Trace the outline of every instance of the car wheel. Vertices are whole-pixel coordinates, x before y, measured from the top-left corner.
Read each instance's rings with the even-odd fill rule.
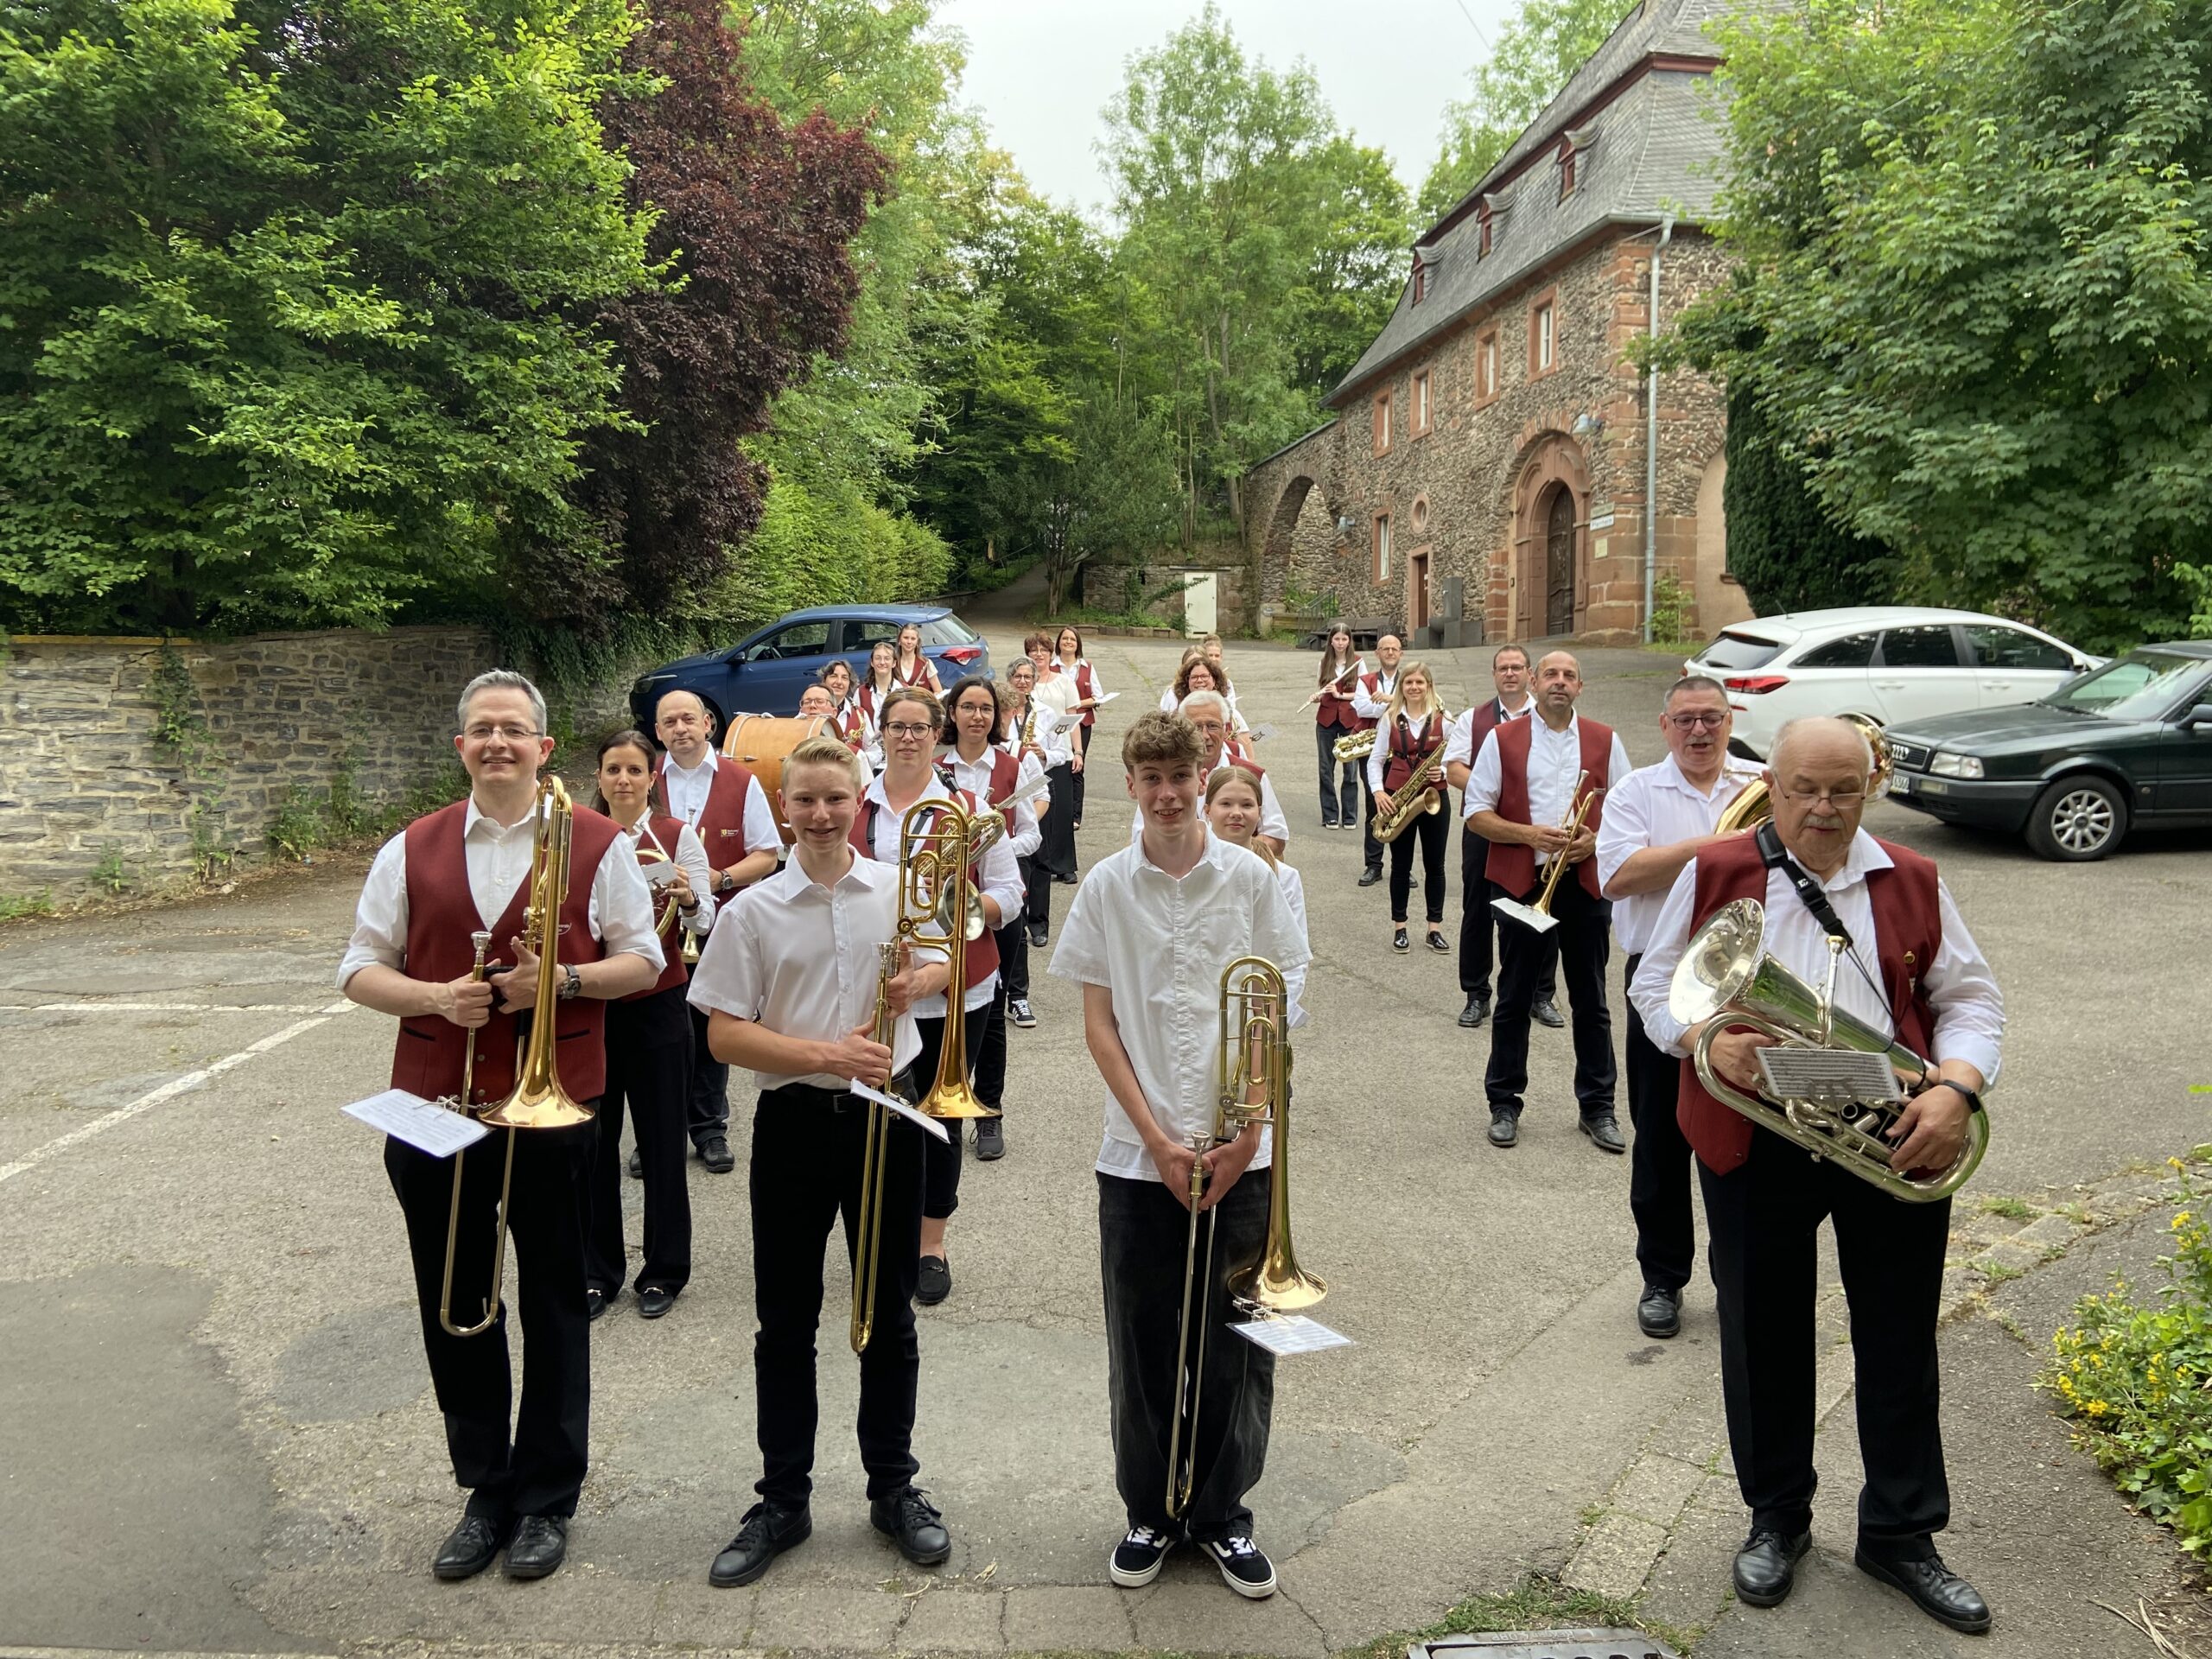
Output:
[[[2120,844],[2126,828],[2126,806],[2120,791],[2103,779],[2079,774],[2054,782],[2037,798],[2027,822],[2026,838],[2031,849],[2044,858],[2064,861],[2087,861],[2105,856]]]

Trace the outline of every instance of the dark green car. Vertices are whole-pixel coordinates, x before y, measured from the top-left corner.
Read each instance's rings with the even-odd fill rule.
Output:
[[[2036,854],[2057,861],[2091,861],[2112,852],[2133,826],[2212,826],[2212,640],[2147,645],[2066,684],[2040,701],[1901,723],[1886,733],[1896,768],[1890,798],[1948,823],[2022,834]]]

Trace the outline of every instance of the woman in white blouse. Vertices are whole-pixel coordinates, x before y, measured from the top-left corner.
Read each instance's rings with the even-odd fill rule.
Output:
[[[1385,796],[1406,785],[1423,764],[1441,750],[1446,739],[1446,715],[1435,696],[1433,676],[1424,664],[1407,662],[1399,671],[1395,690],[1384,709],[1367,766],[1367,781],[1378,814],[1384,810]],[[1433,785],[1440,798],[1438,808],[1415,818],[1389,845],[1393,948],[1402,953],[1410,949],[1407,923],[1414,846],[1418,839],[1423,863],[1427,945],[1441,954],[1452,949],[1443,935],[1446,842],[1452,820],[1440,762]]]
[[[1279,858],[1267,841],[1258,836],[1262,814],[1260,783],[1251,772],[1232,763],[1211,774],[1203,796],[1208,823],[1213,834],[1257,855],[1274,871],[1301,939],[1307,938],[1307,915],[1300,871]],[[1287,1027],[1294,1027],[1305,1024],[1307,1015],[1301,999],[1308,969],[1303,964],[1284,970],[1288,1004]]]

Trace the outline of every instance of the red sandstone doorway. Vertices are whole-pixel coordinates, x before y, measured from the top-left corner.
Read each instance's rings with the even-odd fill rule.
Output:
[[[1575,515],[1573,497],[1563,486],[1552,492],[1546,518],[1544,565],[1546,575],[1543,633],[1549,638],[1567,635],[1574,631],[1575,591]]]
[[[1430,609],[1428,587],[1430,556],[1426,549],[1412,553],[1408,560],[1408,624],[1409,633],[1417,635],[1428,624]]]

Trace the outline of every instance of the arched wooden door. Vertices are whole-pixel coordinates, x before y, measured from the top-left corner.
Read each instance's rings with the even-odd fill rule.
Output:
[[[1573,497],[1567,488],[1554,489],[1549,502],[1546,531],[1546,598],[1544,633],[1548,637],[1565,636],[1574,632],[1575,519]]]

